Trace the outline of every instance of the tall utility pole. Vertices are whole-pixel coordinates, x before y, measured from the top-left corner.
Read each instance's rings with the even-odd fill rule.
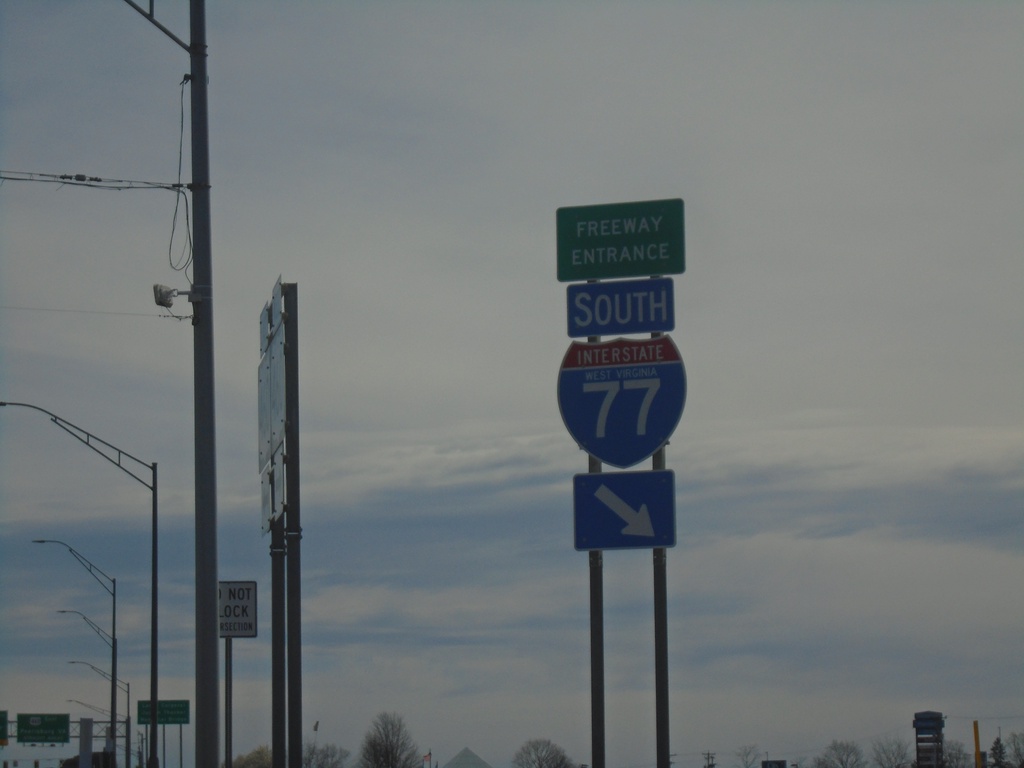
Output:
[[[188,185],[191,193],[193,217],[193,283],[189,298],[193,305],[194,355],[195,550],[196,607],[195,674],[196,719],[195,768],[219,768],[219,657],[217,613],[218,566],[214,364],[213,343],[213,299],[208,116],[208,84],[205,0],[190,0],[190,41],[187,45],[154,18],[154,0],[149,0],[148,11],[132,0],[124,0],[188,53],[190,58],[192,183]]]
[[[218,564],[213,311],[208,112],[208,87],[205,0],[190,0],[190,25],[192,164],[193,240],[194,290],[198,291],[200,300],[194,303],[194,412],[195,462],[196,679],[196,768],[219,768],[219,657],[217,613]]]

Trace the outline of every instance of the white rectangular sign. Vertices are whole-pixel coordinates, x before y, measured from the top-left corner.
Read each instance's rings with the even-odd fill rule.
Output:
[[[237,637],[257,637],[257,583],[253,581],[219,581],[219,638]]]

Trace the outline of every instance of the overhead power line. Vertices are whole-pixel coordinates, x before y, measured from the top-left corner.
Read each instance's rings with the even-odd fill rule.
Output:
[[[41,312],[120,316],[151,317],[160,319],[167,318],[179,320],[187,319],[187,316],[182,316],[171,314],[128,312],[124,312],[101,310],[93,310],[28,306],[8,305],[0,304],[0,310]]]
[[[56,184],[60,186],[68,185],[113,190],[144,189],[164,189],[179,192],[188,189],[190,185],[179,182],[157,182],[138,180],[110,179],[78,173],[72,174],[61,174],[0,170],[0,183],[7,181],[24,181]]]
[[[181,181],[180,146],[179,148],[179,180],[175,182],[159,182],[140,180],[116,179],[107,179],[82,173],[64,174],[0,170],[0,187],[5,182],[31,182],[53,184],[60,186],[75,186],[114,191],[160,189],[174,192],[176,196],[175,206],[172,221],[170,240],[168,244],[168,262],[174,271],[184,271],[188,269],[192,260],[191,220],[187,191],[192,190],[192,185]],[[175,234],[178,227],[178,216],[179,206],[183,201],[185,208],[185,242],[180,256],[176,258],[173,253]]]

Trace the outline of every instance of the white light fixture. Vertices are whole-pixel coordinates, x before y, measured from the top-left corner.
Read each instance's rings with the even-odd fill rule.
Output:
[[[193,301],[192,296],[193,291],[183,291],[160,284],[153,284],[153,290],[155,303],[159,306],[168,308],[172,307],[174,298],[178,296],[188,296],[190,302]]]

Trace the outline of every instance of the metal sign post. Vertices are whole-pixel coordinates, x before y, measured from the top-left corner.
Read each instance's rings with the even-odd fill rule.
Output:
[[[272,586],[271,605],[272,681],[272,768],[285,768],[286,754],[288,768],[301,768],[302,750],[301,605],[300,449],[299,443],[298,316],[297,284],[282,283],[280,277],[274,287],[272,298],[260,313],[261,359],[259,370],[259,462],[263,488],[262,528],[271,532]]]

